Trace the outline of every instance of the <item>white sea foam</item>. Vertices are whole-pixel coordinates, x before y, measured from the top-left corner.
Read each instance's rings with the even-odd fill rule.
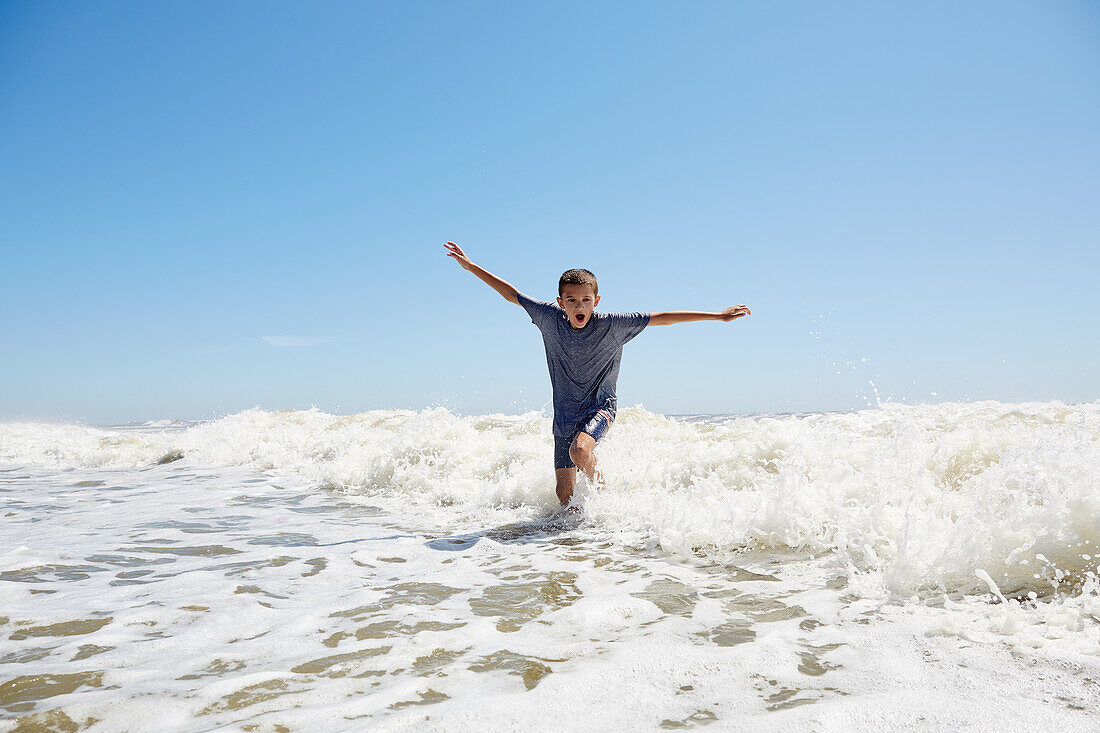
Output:
[[[881,573],[884,589],[897,597],[988,590],[977,571],[988,573],[1005,596],[1022,598],[1082,584],[1096,569],[1100,543],[1100,405],[985,403],[910,406],[890,404],[857,413],[675,420],[637,408],[626,408],[597,454],[609,479],[609,490],[579,496],[591,521],[658,541],[663,550],[686,556],[702,552],[721,559],[746,550],[771,549],[810,555],[832,554],[856,571]],[[0,461],[57,468],[126,468],[180,459],[195,467],[239,466],[291,475],[351,494],[385,499],[392,506],[430,515],[435,524],[529,518],[555,507],[548,420],[537,413],[460,417],[442,408],[419,411],[385,410],[340,417],[317,411],[248,411],[178,430],[114,430],[72,425],[0,424]]]
[[[627,408],[597,452],[610,486],[578,491],[582,514],[556,518],[549,419],[538,414],[461,417],[446,410],[384,410],[343,417],[310,411],[248,411],[209,422],[112,428],[37,424],[0,424],[0,485],[5,541],[0,547],[0,681],[0,729],[88,726],[90,732],[139,729],[151,718],[172,729],[357,729],[632,730],[742,721],[755,730],[999,727],[1039,715],[1064,731],[1087,730],[1100,705],[1100,585],[1097,578],[1100,405],[980,403],[882,407],[850,414],[672,418]]]

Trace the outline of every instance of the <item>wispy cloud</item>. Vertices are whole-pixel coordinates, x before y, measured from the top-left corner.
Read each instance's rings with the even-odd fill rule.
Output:
[[[339,339],[321,337],[295,336],[284,335],[282,336],[263,336],[261,340],[274,347],[284,348],[287,347],[303,347],[335,342]]]

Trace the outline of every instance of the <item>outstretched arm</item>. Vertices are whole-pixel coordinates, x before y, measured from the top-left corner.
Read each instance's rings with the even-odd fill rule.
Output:
[[[448,251],[448,255],[456,260],[463,268],[472,273],[495,290],[508,301],[518,305],[519,301],[516,288],[500,278],[485,270],[471,261],[458,245],[453,242],[448,242],[444,245]]]
[[[714,320],[728,322],[752,314],[746,305],[736,305],[719,312],[677,311],[663,312],[651,314],[649,325],[668,325],[695,321]]]

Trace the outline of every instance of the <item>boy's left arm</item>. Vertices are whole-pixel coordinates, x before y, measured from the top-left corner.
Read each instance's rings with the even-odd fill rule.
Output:
[[[719,312],[683,311],[675,311],[652,313],[648,325],[668,325],[696,321],[713,320],[729,322],[752,314],[747,305],[736,305]]]

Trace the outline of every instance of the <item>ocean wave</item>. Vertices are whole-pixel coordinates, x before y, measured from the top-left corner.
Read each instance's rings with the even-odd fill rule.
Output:
[[[927,405],[888,404],[853,413],[677,419],[626,407],[597,453],[610,484],[603,492],[579,491],[586,516],[595,525],[650,537],[668,553],[728,560],[755,550],[831,556],[856,573],[871,573],[894,596],[986,592],[992,582],[999,594],[1020,598],[1079,592],[1095,582],[1100,534],[1100,496],[1095,482],[1100,461],[1100,404],[980,402]],[[0,424],[0,462],[55,468],[131,468],[175,461],[197,467],[239,466],[293,475],[330,490],[378,498],[443,523],[490,522],[501,507],[525,507],[540,513],[554,509],[550,421],[542,414],[461,416],[439,407],[425,410],[380,410],[344,416],[320,412],[251,410],[185,427],[114,430],[84,426],[25,423]]]

